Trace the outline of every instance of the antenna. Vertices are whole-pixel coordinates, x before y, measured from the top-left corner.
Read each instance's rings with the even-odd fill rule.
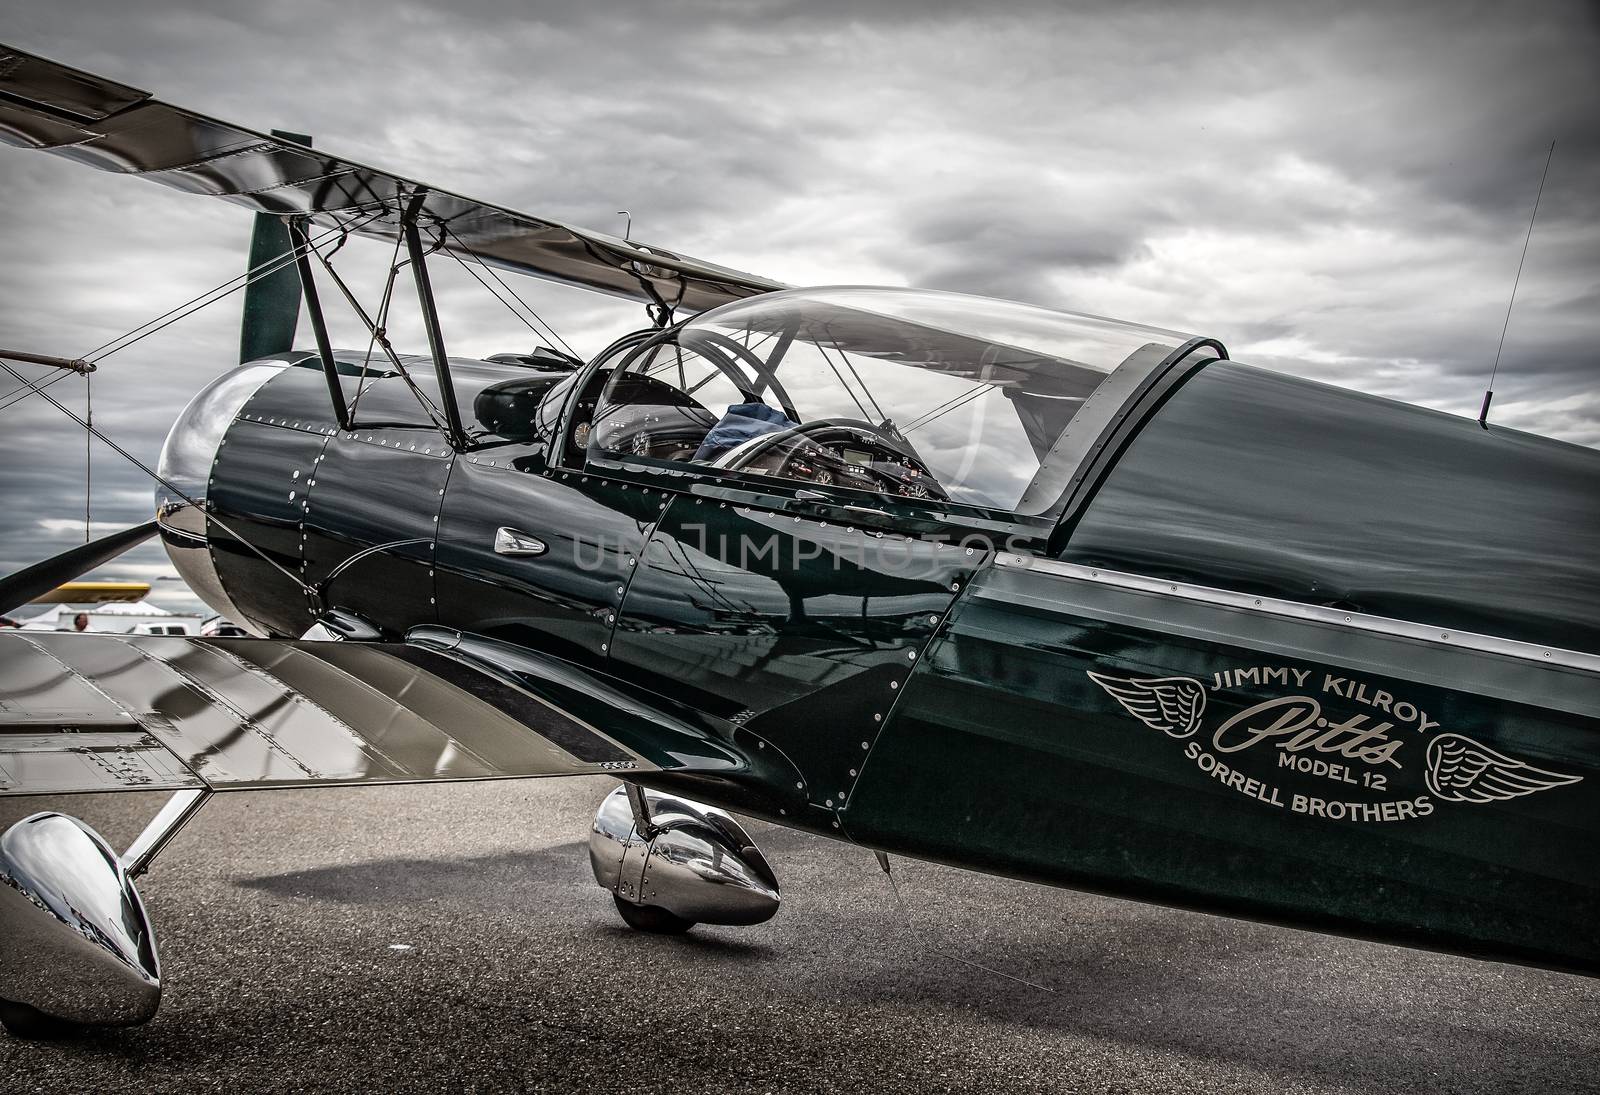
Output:
[[[617,211],[616,215],[623,216],[627,218],[624,237],[624,241],[629,241],[631,234],[631,212],[626,209],[621,211]]]
[[[1543,191],[1555,145],[1552,140],[1536,198],[1515,278],[1489,383],[1486,389],[1477,422],[1483,430],[1488,430],[1487,418],[1493,395],[1493,388],[1521,275]]]

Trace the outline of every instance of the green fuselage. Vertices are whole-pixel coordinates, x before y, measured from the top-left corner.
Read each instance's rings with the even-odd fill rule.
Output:
[[[208,548],[232,604],[260,632],[296,637],[332,609],[391,641],[429,624],[548,658],[678,713],[733,759],[724,774],[647,777],[718,805],[870,846],[997,873],[1259,919],[1584,971],[1600,971],[1600,695],[1594,605],[1596,454],[1516,434],[1478,437],[1471,423],[1286,379],[1242,411],[1227,389],[1244,367],[1222,361],[1179,390],[1117,459],[1071,527],[1044,529],[857,509],[657,468],[591,467],[542,439],[494,437],[456,454],[382,381],[364,396],[362,418],[380,424],[342,432],[307,409],[326,405],[318,369],[289,367],[261,389],[229,427],[211,475],[211,511],[325,594],[318,604],[213,523]],[[1464,537],[1437,485],[1480,458],[1490,470],[1472,480],[1495,507]],[[463,395],[528,370],[480,363],[455,366]],[[1419,438],[1403,461],[1378,453],[1362,431]],[[508,528],[538,541],[537,555],[497,552],[497,532]],[[644,728],[628,743],[643,754],[688,747]],[[1187,432],[1206,422],[1230,443],[1214,454]],[[1295,440],[1252,444],[1269,427]]]

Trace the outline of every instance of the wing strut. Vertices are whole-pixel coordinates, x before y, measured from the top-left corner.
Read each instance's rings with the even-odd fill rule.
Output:
[[[186,788],[175,792],[119,860],[128,877],[137,877],[145,873],[154,859],[200,809],[213,792],[207,788]]]
[[[341,430],[352,430],[352,419],[346,403],[334,358],[309,256],[312,246],[306,231],[304,218],[294,218],[287,222],[289,234],[297,255],[297,270],[303,295],[336,418]]]
[[[85,375],[95,371],[96,367],[93,363],[80,359],[68,359],[55,356],[36,354],[20,351],[0,349],[0,357],[15,361],[57,368]]]
[[[437,377],[447,427],[448,441],[457,452],[463,451],[468,445],[453,384],[426,262],[426,257],[417,224],[417,218],[428,195],[427,189],[421,189],[413,197],[404,216],[403,232],[419,300],[419,304]]]
[[[369,315],[347,283],[340,277],[327,256],[314,247],[311,252],[340,291],[356,316],[368,330],[372,343],[381,349],[392,367],[397,371],[425,413],[447,443],[459,451],[463,446],[453,437],[449,420],[441,422],[438,410],[417,385],[389,340],[385,326],[395,277],[401,266],[410,263],[393,263],[376,319]],[[441,382],[441,398],[447,398],[448,405],[455,407],[453,387]],[[396,259],[400,243],[405,239],[403,231],[396,243]],[[455,418],[456,428],[461,428],[458,407]],[[355,405],[359,406],[361,393],[358,389]],[[354,421],[354,409],[350,415]],[[328,367],[325,359],[324,370]]]

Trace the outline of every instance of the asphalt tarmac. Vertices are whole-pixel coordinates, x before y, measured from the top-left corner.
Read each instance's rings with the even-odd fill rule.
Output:
[[[1540,1092],[1600,1091],[1600,981],[1337,939],[993,879],[895,860],[901,906],[869,852],[764,825],[755,829],[785,888],[777,919],[756,928],[699,928],[685,937],[650,937],[628,931],[590,877],[584,842],[589,820],[611,781],[591,779],[217,795],[140,883],[160,939],[167,996],[150,1026],[33,1043],[0,1036],[0,1092],[502,1090],[652,1093],[731,1092]],[[158,797],[0,800],[0,824],[49,807],[79,814],[121,848],[160,804]]]

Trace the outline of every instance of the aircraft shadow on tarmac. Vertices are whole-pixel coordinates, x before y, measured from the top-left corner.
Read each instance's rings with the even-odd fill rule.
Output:
[[[570,885],[578,876],[579,865],[587,876],[587,850],[584,844],[576,842],[527,851],[475,857],[412,857],[392,858],[236,879],[235,884],[287,898],[309,898],[355,904],[394,905],[418,904],[466,893],[484,893],[503,883],[521,891],[542,884]]]
[[[1439,1085],[1468,1089],[1498,1076],[1541,1077],[1541,1090],[1582,1089],[1587,1051],[1563,1035],[1594,1029],[1600,998],[1583,979],[1331,938],[960,873],[930,864],[896,861],[903,910],[865,853],[833,854],[803,838],[777,850],[780,871],[793,880],[780,921],[756,931],[710,929],[672,938],[638,937],[610,919],[610,909],[597,900],[591,929],[581,927],[588,911],[568,909],[583,934],[598,942],[596,962],[616,953],[694,956],[683,968],[685,977],[722,978],[732,998],[763,991],[833,1006],[926,1013],[1116,1041],[1134,1047],[1224,1060],[1273,1073],[1290,1072],[1369,1085]],[[468,858],[397,858],[234,880],[237,885],[288,898],[399,906],[480,899],[489,892],[546,904],[587,882],[586,845],[574,842],[529,851]]]

